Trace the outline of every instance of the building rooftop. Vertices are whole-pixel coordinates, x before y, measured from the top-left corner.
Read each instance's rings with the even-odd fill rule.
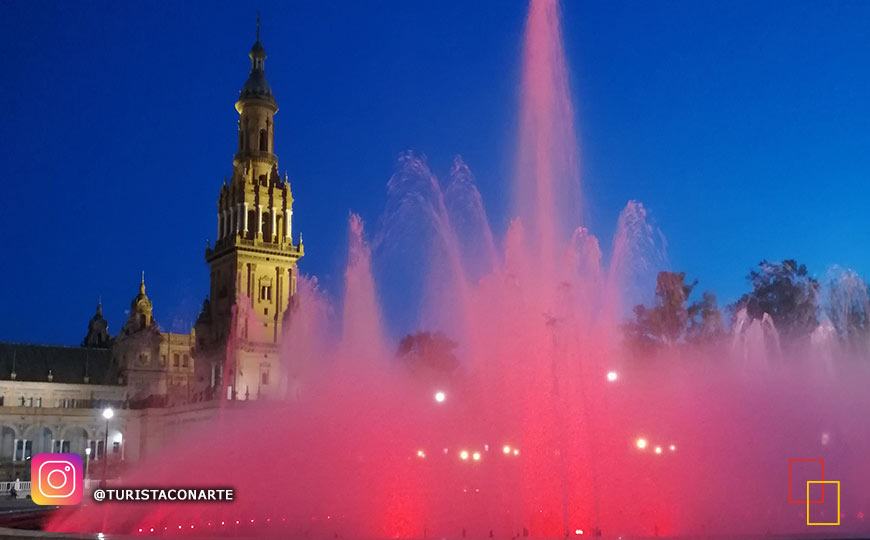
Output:
[[[47,345],[0,342],[0,380],[12,380],[15,372],[14,381],[48,382],[51,373],[51,382],[61,383],[82,384],[87,382],[91,384],[118,385],[118,372],[112,361],[112,355],[110,349],[100,348]]]

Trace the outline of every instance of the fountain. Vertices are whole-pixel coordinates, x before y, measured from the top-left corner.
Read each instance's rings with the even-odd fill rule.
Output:
[[[663,241],[640,203],[631,201],[622,213],[609,264],[604,265],[598,239],[580,224],[578,151],[556,0],[534,0],[530,5],[524,45],[514,216],[500,243],[492,233],[470,167],[457,157],[444,191],[422,155],[403,153],[388,184],[388,207],[370,246],[361,218],[350,215],[348,260],[342,308],[334,309],[312,279],[302,281],[283,350],[291,389],[287,401],[250,403],[226,409],[216,426],[195,429],[134,469],[122,482],[127,486],[232,486],[238,495],[233,503],[156,503],[87,505],[58,514],[48,529],[153,536],[315,538],[480,538],[621,536],[807,533],[803,506],[788,504],[788,458],[825,457],[825,477],[841,480],[844,513],[870,512],[870,501],[860,485],[870,483],[868,423],[854,412],[868,409],[867,368],[857,364],[838,370],[813,371],[812,349],[784,354],[772,319],[739,319],[733,345],[633,356],[622,344],[619,328],[632,287],[663,268]],[[397,336],[427,330],[410,337],[399,348]],[[852,519],[852,530],[868,529]]]

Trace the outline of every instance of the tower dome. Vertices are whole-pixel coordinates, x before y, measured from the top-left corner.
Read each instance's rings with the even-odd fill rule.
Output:
[[[251,99],[258,99],[263,100],[275,105],[276,103],[269,84],[265,77],[264,65],[266,54],[265,50],[260,41],[260,20],[258,15],[257,24],[257,38],[249,54],[251,61],[251,72],[239,95],[239,102]],[[236,108],[239,109],[239,103]]]

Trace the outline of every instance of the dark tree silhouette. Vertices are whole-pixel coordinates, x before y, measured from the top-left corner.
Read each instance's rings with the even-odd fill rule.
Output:
[[[705,292],[701,301],[689,304],[688,300],[698,281],[685,284],[685,273],[663,272],[658,273],[656,284],[655,305],[651,307],[638,305],[634,307],[635,320],[627,325],[627,333],[632,342],[637,345],[668,345],[685,341],[701,341],[710,340],[722,335],[724,331],[721,313],[717,306],[715,294]]]
[[[756,269],[752,269],[747,277],[754,290],[741,297],[735,305],[735,313],[745,307],[748,315],[754,319],[761,319],[765,313],[770,315],[780,335],[793,338],[809,335],[818,325],[817,312],[818,308],[819,286],[818,281],[809,276],[805,265],[799,264],[794,260],[785,260],[777,264],[763,260]]]
[[[454,353],[457,344],[439,332],[432,333],[428,332],[418,332],[406,336],[401,340],[397,352],[397,357],[407,364],[409,368],[415,371],[428,369],[440,374],[450,374],[460,365]]]

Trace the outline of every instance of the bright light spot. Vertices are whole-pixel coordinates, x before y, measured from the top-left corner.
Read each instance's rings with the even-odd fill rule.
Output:
[[[662,448],[660,446],[656,446],[658,447],[655,447],[655,453],[657,454],[661,454],[662,452]]]
[[[460,458],[463,460],[467,460],[469,456],[469,452],[465,450],[462,450],[460,453]]]
[[[448,448],[444,448],[443,450],[444,454],[447,454],[448,452]]]
[[[140,532],[143,532],[143,530],[144,529],[140,528],[139,527],[138,532],[142,533]]]
[[[519,451],[518,449],[514,449],[513,452],[514,455],[517,456],[519,455]]]
[[[490,445],[486,444],[484,446],[484,451],[489,451],[489,446]]]
[[[607,374],[607,379],[609,382],[613,382],[617,380],[618,376],[616,372],[614,371],[609,371]]]
[[[478,452],[474,452],[472,457],[474,461],[479,461],[481,458],[481,454]]]
[[[418,450],[417,452],[417,456],[420,458],[425,458],[425,452],[422,450]]]
[[[107,408],[103,410],[102,416],[106,419],[110,419],[114,416],[114,412],[111,408]]]
[[[575,535],[583,535],[584,533],[582,529],[575,529]]]
[[[676,446],[672,444],[671,444],[669,448],[671,452],[676,450]]]
[[[446,394],[442,391],[437,391],[434,396],[435,401],[439,403],[443,403],[444,402],[446,398]]]
[[[830,441],[830,434],[826,432],[825,432],[821,434],[821,444],[823,445],[827,445]]]
[[[503,448],[503,453],[506,454],[510,454],[511,450],[510,446],[509,445],[505,445]]]
[[[647,446],[647,440],[643,438],[638,438],[636,442],[636,445],[638,449],[645,449]]]
[[[863,512],[859,512],[857,516],[859,519],[863,519],[864,515]]]

